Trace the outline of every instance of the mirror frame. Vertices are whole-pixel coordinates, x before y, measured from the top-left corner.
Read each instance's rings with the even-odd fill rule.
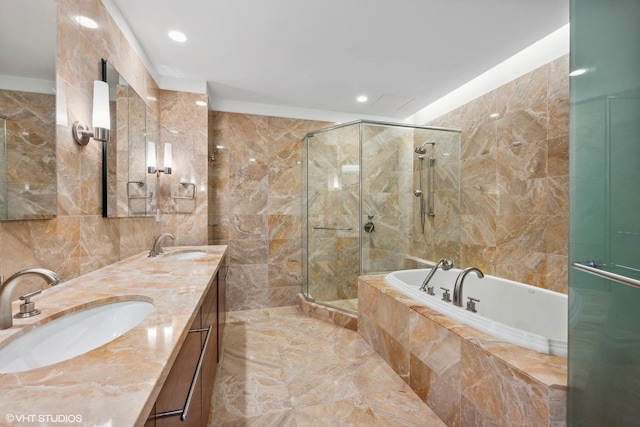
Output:
[[[102,143],[102,217],[109,218],[148,217],[155,215],[155,204],[157,204],[154,182],[150,180],[146,170],[147,158],[147,105],[142,98],[129,83],[124,80],[118,70],[106,59],[102,59],[102,81],[107,82],[110,89],[111,129],[111,140]],[[125,197],[120,186],[122,177],[117,175],[125,170],[115,171],[117,181],[115,187],[111,184],[111,190],[115,191],[116,215],[109,215],[113,208],[110,204],[110,184],[109,179],[113,180],[113,171],[110,176],[109,166],[111,161],[120,162],[117,146],[115,151],[116,159],[109,159],[109,143],[113,143],[113,138],[118,138],[122,133],[123,125],[126,129],[127,158],[126,171],[126,196],[127,202],[126,213],[119,214],[120,197]],[[144,107],[143,127],[135,135],[131,133],[133,127],[132,123],[131,103],[134,93],[136,97],[135,101],[140,103],[139,107]],[[130,149],[134,137],[138,144],[144,140],[142,152],[138,146],[135,151],[140,157],[134,157],[143,168],[134,173],[143,173],[144,179],[140,180],[130,181],[132,161]],[[117,110],[121,101],[118,88],[113,88],[113,76],[110,76],[110,72],[115,74],[118,80],[127,85],[126,115]],[[129,184],[135,182],[144,182],[144,197],[132,197],[128,196]],[[137,203],[144,203],[144,208],[138,213],[132,213],[131,202],[135,198]],[[124,116],[127,120],[126,124],[119,122]],[[114,91],[116,93],[115,102],[113,96]],[[116,140],[116,144],[124,142]],[[122,166],[117,163],[118,169]]]

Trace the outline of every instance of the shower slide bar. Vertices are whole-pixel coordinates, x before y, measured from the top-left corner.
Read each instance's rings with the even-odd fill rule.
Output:
[[[573,268],[593,275],[620,283],[631,287],[640,288],[640,281],[621,275],[597,268],[595,263],[591,261],[587,261],[586,263],[574,262],[571,264]]]
[[[338,230],[349,231],[353,230],[353,227],[329,227],[317,226],[313,226],[313,229],[316,230]]]
[[[427,215],[432,217],[435,216],[433,204],[433,186],[434,172],[433,165],[436,159],[432,156],[433,157],[429,157],[427,173],[428,181],[428,194],[426,214]]]

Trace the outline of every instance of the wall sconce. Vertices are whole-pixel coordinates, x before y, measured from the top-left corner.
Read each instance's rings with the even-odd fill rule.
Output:
[[[155,142],[147,142],[147,169],[149,174],[155,174],[159,177],[160,173],[171,174],[172,172],[172,147],[170,143],[164,143],[164,169],[157,169],[156,154],[156,146]]]
[[[73,124],[72,131],[75,140],[79,145],[86,146],[92,137],[96,140],[105,142],[109,140],[110,125],[109,90],[108,83],[101,81],[94,81],[93,106],[93,113],[92,117],[93,131],[90,131],[86,123],[81,121],[77,121]]]

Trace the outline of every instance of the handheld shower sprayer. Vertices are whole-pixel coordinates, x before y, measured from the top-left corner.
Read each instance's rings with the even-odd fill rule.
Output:
[[[414,190],[414,195],[420,198],[420,221],[422,234],[424,234],[426,218],[426,216],[434,216],[431,206],[432,192],[432,182],[433,178],[432,173],[432,167],[435,157],[429,157],[428,170],[429,183],[428,194],[429,201],[426,203],[423,191],[423,180],[422,169],[423,171],[422,163],[425,159],[425,155],[427,151],[425,147],[428,144],[435,145],[435,142],[431,141],[426,141],[419,146],[415,148],[415,152],[419,154],[418,158],[420,162],[419,169],[419,189]]]

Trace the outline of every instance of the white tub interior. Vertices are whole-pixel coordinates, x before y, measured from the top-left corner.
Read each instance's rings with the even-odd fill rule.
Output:
[[[567,332],[568,324],[567,295],[488,275],[481,279],[473,273],[468,274],[464,280],[462,292],[463,308],[442,301],[442,287],[448,289],[452,295],[455,281],[461,269],[452,269],[448,271],[438,270],[429,283],[434,286],[435,296],[428,295],[418,290],[430,269],[399,270],[385,276],[386,282],[413,299],[454,319],[506,341],[547,354],[552,354],[567,357]],[[477,314],[464,309],[469,296],[481,300],[476,305]]]

